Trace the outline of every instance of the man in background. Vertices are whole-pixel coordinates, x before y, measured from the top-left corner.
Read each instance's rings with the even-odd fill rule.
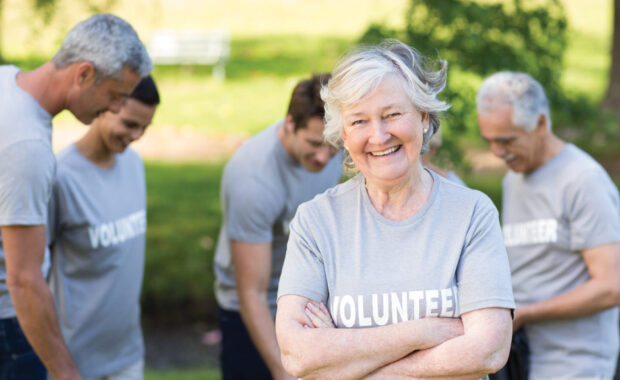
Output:
[[[215,291],[218,304],[218,318],[222,336],[221,360],[223,379],[283,379],[292,378],[282,367],[279,348],[276,341],[274,321],[278,283],[284,258],[289,231],[288,226],[299,204],[337,184],[341,176],[341,157],[334,158],[336,151],[325,143],[322,135],[324,127],[324,104],[320,97],[320,86],[329,79],[328,75],[318,75],[298,83],[293,92],[286,117],[254,136],[237,151],[225,167],[221,187],[223,219],[214,261],[216,278]]]
[[[81,379],[62,337],[54,308],[52,295],[44,277],[49,263],[45,262],[47,209],[57,165],[51,147],[51,118],[66,108],[82,123],[87,124],[106,111],[118,112],[125,97],[131,93],[142,77],[151,71],[152,65],[145,48],[132,27],[125,21],[113,15],[95,15],[75,26],[67,35],[61,47],[52,60],[29,72],[25,72],[12,65],[0,66],[0,171],[0,332],[4,338],[0,354],[0,379],[46,379],[45,366],[54,379]]]
[[[489,144],[494,155],[503,159],[510,168],[503,181],[503,198],[502,217],[504,238],[510,262],[516,308],[513,331],[523,328],[530,347],[530,379],[612,379],[615,369],[619,345],[618,317],[620,300],[620,203],[617,189],[603,168],[587,154],[572,144],[566,143],[552,133],[548,100],[541,85],[526,73],[502,72],[491,76],[482,83],[477,96],[478,121],[481,135]]]

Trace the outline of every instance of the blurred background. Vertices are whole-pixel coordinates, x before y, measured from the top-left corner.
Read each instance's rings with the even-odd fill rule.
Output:
[[[587,150],[605,166],[617,185],[620,181],[620,129],[616,113],[620,108],[620,86],[620,73],[613,73],[612,57],[614,28],[614,0],[512,0],[500,1],[432,0],[53,0],[0,0],[0,60],[30,70],[51,58],[68,30],[77,22],[96,12],[112,12],[130,21],[147,45],[161,30],[212,33],[215,29],[230,36],[230,55],[225,64],[225,76],[213,74],[214,65],[157,65],[153,73],[163,99],[151,126],[135,147],[146,159],[148,206],[147,257],[142,299],[147,355],[147,379],[217,379],[217,345],[202,343],[203,334],[215,328],[212,259],[220,222],[219,183],[224,163],[243,141],[285,115],[290,92],[298,80],[317,72],[330,71],[339,55],[360,42],[377,42],[386,37],[397,37],[432,57],[449,60],[449,81],[443,96],[453,105],[442,122],[444,144],[437,157],[440,164],[455,169],[468,185],[486,192],[500,208],[502,164],[492,157],[478,135],[475,108],[475,93],[482,78],[496,71],[509,69],[529,72],[544,85],[552,104],[553,129],[561,136]],[[86,130],[66,111],[54,119],[54,146],[57,151],[78,138]]]

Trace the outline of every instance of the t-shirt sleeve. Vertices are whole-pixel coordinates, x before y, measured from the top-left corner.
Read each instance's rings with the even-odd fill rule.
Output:
[[[273,227],[283,209],[281,205],[282,199],[277,192],[265,185],[251,178],[247,178],[242,182],[236,183],[235,187],[230,185],[226,191],[226,226],[229,239],[250,243],[267,243],[273,241]]]
[[[309,218],[303,204],[298,210],[297,213],[290,226],[290,232],[285,259],[279,283],[278,292],[278,298],[282,296],[291,294],[301,296],[312,299],[318,302],[326,302],[328,294],[328,290],[325,270],[323,260],[312,231],[311,225],[309,221],[318,219]]]
[[[49,145],[42,141],[34,140],[28,140],[10,146],[0,151],[0,225],[44,225],[47,221],[48,204],[50,197],[56,168],[54,155]]]
[[[504,245],[498,218],[498,213],[488,197],[481,195],[473,212],[472,219],[466,236],[466,240],[457,269],[457,278],[459,293],[459,309],[461,314],[478,309],[494,307],[514,309],[515,307],[512,291],[511,279],[507,253]]]
[[[582,250],[602,245],[620,241],[620,202],[617,188],[601,169],[590,173],[571,186],[567,194],[568,217],[570,221],[571,243],[571,250]]]

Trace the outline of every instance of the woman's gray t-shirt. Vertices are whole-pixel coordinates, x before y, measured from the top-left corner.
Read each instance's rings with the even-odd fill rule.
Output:
[[[359,175],[301,205],[290,227],[290,235],[278,295],[295,294],[326,303],[337,328],[372,327],[427,317],[457,317],[466,312],[489,307],[514,308],[509,268],[496,210],[490,199],[480,192],[457,185],[431,172],[434,180],[430,197],[422,210],[405,221],[391,221],[377,212],[367,195],[364,177]]]

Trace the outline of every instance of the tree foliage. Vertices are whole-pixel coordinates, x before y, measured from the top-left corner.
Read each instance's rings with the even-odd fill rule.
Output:
[[[56,0],[30,0],[33,11],[42,20],[45,25],[49,25],[56,13],[57,8],[57,4]],[[85,0],[81,3],[89,13],[92,14],[105,12],[112,8],[116,4],[117,0]],[[3,12],[4,0],[0,0],[0,63],[4,62],[3,55],[2,45],[1,43],[4,30],[2,20],[3,22]]]
[[[620,105],[620,0],[614,0],[613,3],[614,13],[613,22],[612,49],[611,62],[609,76],[609,85],[604,99],[603,100],[603,106],[610,110],[620,114],[618,110],[618,105]]]
[[[361,43],[377,43],[386,38],[396,38],[414,47],[427,56],[438,56],[448,61],[450,69],[447,86],[442,96],[452,104],[451,110],[447,112],[444,155],[449,154],[452,162],[461,162],[462,155],[455,145],[458,137],[468,132],[472,135],[477,134],[475,95],[481,80],[492,73],[506,70],[527,72],[540,82],[545,89],[552,105],[554,128],[560,125],[586,125],[590,127],[579,131],[593,132],[600,124],[601,117],[594,106],[583,96],[567,94],[560,85],[560,79],[563,69],[563,54],[567,45],[567,21],[563,7],[559,0],[541,0],[530,2],[519,0],[497,3],[484,3],[465,0],[412,0],[405,15],[406,26],[402,30],[388,28],[379,24],[371,25],[361,37]]]

